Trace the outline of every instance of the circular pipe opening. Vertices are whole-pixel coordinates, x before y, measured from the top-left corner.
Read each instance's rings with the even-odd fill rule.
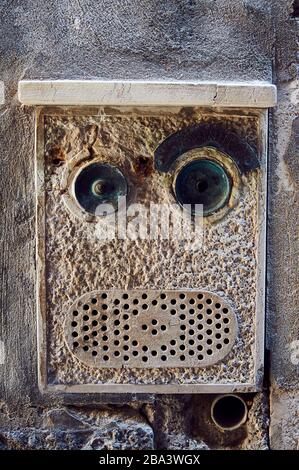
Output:
[[[238,428],[246,422],[247,416],[247,406],[245,402],[242,398],[237,395],[231,394],[227,395],[222,395],[217,397],[213,402],[211,408],[211,417],[216,426],[223,430],[233,430]]]

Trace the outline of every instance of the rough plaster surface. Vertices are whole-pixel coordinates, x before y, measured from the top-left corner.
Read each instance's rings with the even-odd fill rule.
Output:
[[[146,405],[144,410],[149,422],[153,427],[155,435],[155,443],[157,448],[168,449],[188,449],[192,450],[211,449],[224,449],[263,450],[269,448],[268,441],[268,407],[266,395],[262,393],[254,396],[249,394],[243,395],[248,407],[248,418],[247,423],[236,430],[232,431],[224,432],[218,429],[213,423],[210,415],[211,403],[215,396],[211,395],[201,395],[193,396],[187,395],[180,399],[169,396],[165,396],[159,399],[155,406],[151,405]]]
[[[21,79],[63,78],[200,79],[274,80],[278,87],[279,103],[270,120],[270,141],[268,255],[268,347],[271,351],[271,381],[275,384],[275,397],[271,400],[270,443],[272,448],[298,448],[298,427],[294,418],[298,404],[298,366],[290,361],[289,344],[298,339],[298,237],[298,164],[295,149],[295,119],[298,105],[296,52],[297,27],[292,15],[292,0],[230,0],[133,1],[101,1],[95,10],[93,0],[70,2],[58,0],[43,3],[32,0],[17,2],[3,0],[1,4],[0,79],[4,80],[6,101],[0,112],[1,180],[0,190],[1,210],[1,241],[0,336],[5,352],[6,362],[0,365],[0,391],[3,402],[1,409],[1,431],[13,436],[17,429],[24,433],[31,427],[23,446],[28,447],[28,439],[39,426],[33,418],[33,414],[42,412],[40,406],[51,409],[64,407],[59,397],[40,398],[37,389],[37,355],[35,314],[34,213],[34,110],[19,105],[17,98],[17,82]],[[154,430],[157,447],[164,447],[164,441],[172,440],[176,448],[207,444],[187,439],[180,420],[173,427],[167,418],[162,429],[150,421]],[[142,414],[148,407],[150,417],[164,400],[148,396],[138,399],[130,394],[121,399]],[[179,398],[169,397],[166,406],[168,413],[186,400],[188,396]],[[92,403],[103,401],[113,403],[118,399],[107,395],[100,399],[92,396]],[[263,448],[266,438],[257,433],[256,445]],[[125,423],[126,418],[115,405],[113,409]],[[9,444],[1,437],[1,446],[14,447],[12,440]],[[268,408],[262,403],[259,418]],[[259,424],[247,427],[252,434]],[[52,447],[62,446],[60,437]],[[14,418],[4,410],[14,409]],[[153,403],[142,406],[142,400]],[[120,437],[118,445],[124,443]]]
[[[45,268],[46,312],[48,332],[47,347],[50,356],[48,372],[50,384],[73,384],[125,383],[138,384],[255,383],[255,353],[257,328],[256,307],[262,301],[257,293],[260,288],[258,275],[259,263],[258,251],[261,241],[260,228],[263,224],[258,211],[263,186],[261,174],[265,168],[258,115],[239,116],[235,111],[233,115],[206,113],[200,109],[183,109],[177,114],[165,110],[160,116],[158,112],[142,115],[142,111],[119,115],[118,110],[99,110],[99,116],[44,116],[45,187],[45,215],[41,216],[45,223]],[[62,196],[65,192],[62,180],[66,165],[71,165],[75,155],[88,146],[91,163],[95,160],[110,163],[119,167],[127,177],[131,190],[128,203],[141,203],[149,208],[150,203],[174,204],[175,200],[172,194],[168,175],[161,174],[154,169],[154,150],[169,135],[185,127],[200,123],[224,122],[227,129],[238,133],[252,145],[262,150],[259,156],[261,169],[245,175],[239,189],[238,203],[216,224],[207,223],[204,229],[203,246],[191,251],[179,240],[142,240],[134,241],[114,239],[108,242],[99,240],[96,231],[101,231],[101,220],[96,224],[80,220],[67,210]],[[82,363],[69,352],[65,343],[62,326],[68,312],[70,304],[83,294],[99,289],[119,289],[202,289],[217,293],[231,304],[237,317],[239,333],[233,349],[226,359],[209,368],[172,368],[138,369],[126,367],[119,369],[95,368]],[[148,159],[146,169],[140,168],[139,161],[140,157]],[[93,132],[93,141],[90,145],[91,128]],[[86,162],[86,154],[82,151],[82,157]],[[57,167],[57,154],[61,158]]]
[[[146,450],[153,449],[154,444],[153,437],[153,430],[146,420],[133,410],[121,411],[117,413],[111,409],[90,411],[73,408],[52,408],[48,410],[34,410],[28,422],[19,429],[18,417],[11,414],[0,403],[1,418],[5,413],[8,420],[0,429],[0,449],[10,448],[17,449],[62,449],[109,450],[142,449]]]

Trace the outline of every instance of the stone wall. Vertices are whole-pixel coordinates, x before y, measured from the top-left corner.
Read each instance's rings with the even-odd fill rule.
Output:
[[[1,233],[0,337],[5,355],[0,368],[0,448],[100,448],[179,449],[229,448],[256,449],[296,449],[298,445],[298,409],[299,399],[298,362],[295,350],[298,338],[298,198],[299,170],[296,153],[298,141],[298,95],[296,51],[297,21],[293,17],[292,0],[137,0],[85,0],[13,1],[3,0],[1,4],[0,79],[4,81],[6,100],[0,111],[1,186]],[[40,395],[37,386],[37,363],[35,287],[34,119],[34,108],[20,106],[17,97],[17,82],[23,79],[93,78],[112,79],[171,79],[264,80],[273,81],[278,87],[278,106],[270,114],[268,253],[267,264],[267,369],[264,393],[245,396],[250,411],[247,425],[233,432],[221,433],[214,428],[207,413],[212,399],[210,395],[192,396],[93,395],[79,401],[74,395],[66,399]]]

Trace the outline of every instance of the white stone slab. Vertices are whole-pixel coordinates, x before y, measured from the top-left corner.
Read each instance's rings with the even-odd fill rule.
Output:
[[[4,84],[1,80],[0,83],[0,105],[4,104]]]
[[[277,97],[275,85],[265,82],[190,82],[176,81],[170,82],[162,81],[158,82],[134,81],[71,80],[24,80],[19,82],[18,94],[20,102],[26,105],[82,105],[149,106],[204,106],[227,107],[247,107],[266,108],[275,106]]]

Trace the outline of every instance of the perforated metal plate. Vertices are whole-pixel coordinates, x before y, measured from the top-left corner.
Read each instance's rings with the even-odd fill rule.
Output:
[[[139,290],[124,291],[114,290],[112,291],[98,291],[83,295],[72,306],[68,313],[64,326],[64,334],[70,351],[80,360],[95,367],[117,368],[126,367],[130,368],[205,367],[223,360],[232,348],[237,334],[237,320],[229,304],[221,297],[213,293],[202,291],[173,291]]]

